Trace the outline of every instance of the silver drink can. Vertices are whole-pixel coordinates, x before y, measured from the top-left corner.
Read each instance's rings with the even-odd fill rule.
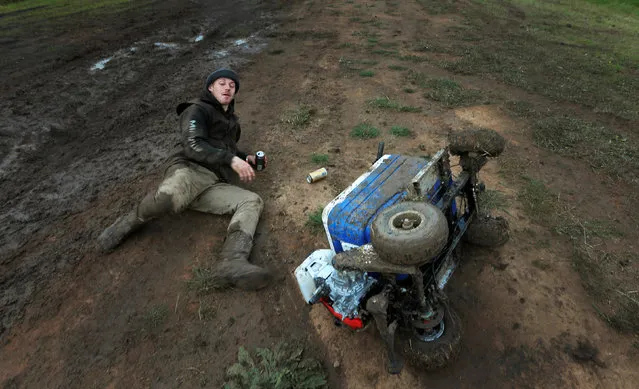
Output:
[[[256,154],[256,170],[259,171],[264,170],[265,168],[265,153],[262,151],[258,151]]]

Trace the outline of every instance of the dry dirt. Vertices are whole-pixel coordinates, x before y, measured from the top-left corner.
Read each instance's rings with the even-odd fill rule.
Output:
[[[387,65],[405,64],[383,56],[375,57],[375,77],[365,78],[343,67],[345,59],[371,59],[351,48],[361,43],[360,26],[349,18],[356,11],[383,24],[378,39],[396,42],[402,54],[412,54],[409,44],[424,25],[444,29],[455,24],[455,16],[429,16],[417,2],[362,1],[332,2],[296,1],[213,1],[185,2],[171,0],[156,8],[151,18],[133,14],[105,21],[99,30],[86,23],[65,32],[20,41],[2,40],[2,50],[13,60],[2,62],[0,145],[0,297],[0,385],[4,388],[117,388],[220,387],[239,347],[265,347],[283,340],[305,343],[308,355],[320,359],[327,370],[331,388],[633,388],[639,380],[637,338],[615,332],[598,315],[571,265],[571,244],[533,223],[523,212],[514,188],[500,178],[500,160],[490,161],[481,175],[488,187],[505,193],[510,205],[500,213],[511,221],[512,240],[500,250],[468,249],[447,291],[466,328],[460,358],[443,370],[429,374],[408,366],[400,376],[387,376],[382,343],[373,330],[355,334],[337,327],[323,307],[304,305],[291,272],[312,251],[329,244],[305,226],[309,213],[324,205],[370,166],[379,140],[386,141],[386,153],[432,154],[444,145],[448,130],[473,125],[491,127],[506,136],[508,152],[520,153],[543,174],[574,189],[574,200],[599,212],[619,190],[601,184],[598,174],[555,156],[554,163],[538,164],[546,156],[497,103],[450,110],[417,94],[406,94],[404,77]],[[265,150],[271,164],[250,187],[265,199],[265,213],[258,230],[253,259],[278,273],[277,283],[262,293],[221,292],[200,296],[187,287],[193,268],[214,262],[228,219],[190,212],[154,221],[110,256],[94,253],[93,242],[101,230],[158,184],[161,165],[177,140],[175,105],[196,95],[207,73],[222,64],[239,70],[243,82],[236,106],[243,124],[243,150]],[[368,106],[366,100],[383,95],[423,109],[416,113],[383,112]],[[309,160],[312,153],[329,154],[329,178],[309,186],[305,174],[318,167]],[[281,121],[286,112],[304,105],[312,108],[311,122],[299,128]],[[351,129],[363,121],[382,129],[378,139],[360,140],[348,136]],[[584,338],[600,351],[596,361],[575,360],[572,352]],[[394,137],[387,132],[392,125],[404,125],[415,131],[409,138]],[[447,72],[423,62],[409,65],[431,75],[446,76]],[[491,89],[490,81],[465,77],[464,84]],[[67,45],[65,52],[39,52],[43,45]],[[497,84],[493,90],[525,97],[523,92]],[[102,70],[90,70],[97,61],[113,56]],[[597,193],[579,192],[584,187],[600,187]],[[548,267],[533,266],[533,260],[542,260]],[[527,96],[534,103],[544,102],[537,96]],[[202,32],[204,40],[193,41]]]

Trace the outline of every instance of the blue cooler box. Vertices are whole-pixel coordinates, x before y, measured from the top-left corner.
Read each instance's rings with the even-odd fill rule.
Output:
[[[336,253],[361,246],[370,242],[370,234],[371,224],[375,216],[384,209],[398,202],[410,194],[412,185],[418,180],[427,193],[423,193],[429,198],[441,187],[438,172],[431,168],[436,160],[441,157],[441,152],[431,160],[421,158],[396,155],[385,155],[374,164],[369,171],[361,176],[338,196],[325,207],[322,217],[324,227],[332,250]],[[422,175],[426,172],[430,172],[429,177],[420,179],[420,171]]]

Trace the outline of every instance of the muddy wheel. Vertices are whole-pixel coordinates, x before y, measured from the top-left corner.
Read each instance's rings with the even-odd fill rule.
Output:
[[[502,153],[505,147],[505,140],[500,134],[493,130],[492,129],[472,129],[452,132],[448,135],[449,149],[452,154],[459,155],[472,152],[492,157],[495,157]]]
[[[411,333],[404,333],[400,334],[399,339],[400,348],[407,361],[415,367],[420,369],[433,370],[442,368],[457,357],[461,346],[462,330],[461,320],[454,310],[446,306],[443,321],[443,332],[437,339],[429,341],[423,341],[424,337],[415,332]]]
[[[464,237],[466,241],[477,246],[490,247],[498,247],[503,245],[510,239],[510,232],[509,225],[506,219],[502,217],[483,216],[479,216],[471,222]]]
[[[445,215],[434,205],[423,202],[408,201],[396,204],[386,209],[376,216],[371,227],[371,243],[382,260],[399,265],[412,265],[424,263],[436,255],[445,247],[448,237],[448,225]]]

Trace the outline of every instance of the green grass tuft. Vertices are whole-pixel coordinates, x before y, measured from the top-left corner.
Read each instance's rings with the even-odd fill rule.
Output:
[[[552,224],[553,219],[552,219],[558,210],[558,206],[557,199],[542,182],[531,178],[525,177],[525,182],[517,197],[520,202],[522,203],[524,211],[532,220],[542,224]]]
[[[303,348],[299,343],[294,344],[281,343],[272,348],[257,348],[253,354],[241,347],[238,352],[238,361],[227,370],[227,380],[223,386],[224,389],[249,389],[256,388],[291,389],[324,389],[328,387],[326,375],[319,360],[303,357]]]
[[[412,131],[409,128],[400,126],[394,126],[390,128],[390,133],[395,136],[402,137],[407,137],[412,135]]]
[[[411,106],[403,105],[395,101],[394,101],[387,97],[379,97],[368,101],[368,104],[372,107],[381,109],[385,109],[394,110],[400,112],[420,112],[422,108]]]
[[[376,74],[373,71],[369,70],[364,70],[359,73],[359,75],[362,77],[372,77]]]
[[[213,279],[214,281],[214,275],[212,269],[196,266],[192,267],[192,277],[187,283],[188,287],[193,290],[199,295],[205,294],[210,292],[215,289]]]
[[[350,135],[355,138],[365,139],[376,138],[379,134],[379,129],[369,124],[361,123],[354,127],[351,132]]]
[[[480,213],[485,214],[490,214],[494,210],[504,210],[508,207],[508,202],[506,198],[502,192],[496,190],[488,189],[479,193],[478,197],[478,201]]]
[[[534,259],[531,263],[534,267],[538,268],[538,269],[546,271],[552,268],[550,264],[547,262],[542,260],[536,259]]]
[[[322,215],[324,208],[319,206],[316,210],[308,214],[308,218],[305,224],[315,233],[322,232],[324,228],[322,219]]]
[[[398,54],[398,52],[394,50],[376,49],[374,50],[372,50],[371,53],[384,56],[394,56]]]
[[[148,328],[153,329],[157,328],[165,322],[168,317],[169,309],[165,304],[159,304],[154,306],[145,314],[144,319],[146,324]]]
[[[281,120],[285,123],[289,124],[295,128],[299,128],[305,126],[310,122],[312,111],[309,107],[302,105],[295,109],[289,111],[284,114]]]
[[[409,70],[407,69],[409,68],[399,65],[389,65],[388,68],[392,70],[399,71]]]
[[[464,89],[461,85],[454,81],[449,79],[441,78],[443,79],[434,79],[426,82],[426,86],[431,89],[425,93],[425,97],[435,101],[441,102],[445,106],[451,108],[475,104],[482,98],[481,91]]]
[[[329,160],[329,156],[326,154],[319,154],[313,153],[311,156],[311,161],[316,164],[322,164],[320,165],[327,164]]]

